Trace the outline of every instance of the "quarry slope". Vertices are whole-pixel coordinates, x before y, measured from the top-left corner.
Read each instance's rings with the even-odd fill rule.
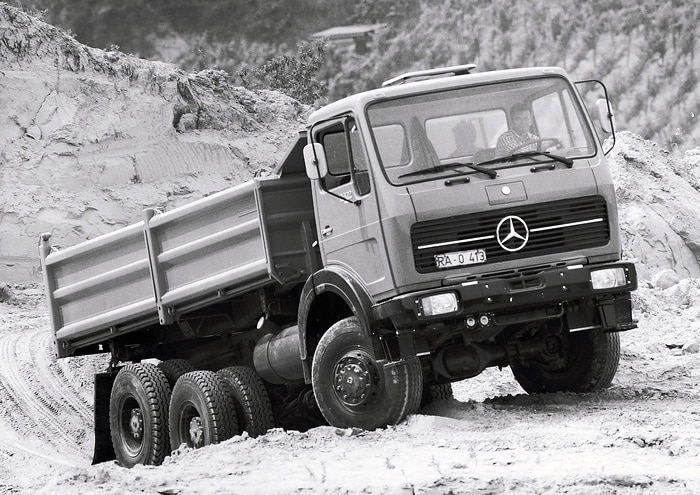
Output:
[[[278,92],[252,91],[228,85],[224,74],[213,70],[189,74],[171,65],[138,59],[118,52],[107,52],[81,45],[65,33],[0,2],[0,134],[0,280],[6,282],[38,280],[37,237],[41,232],[51,232],[56,245],[67,246],[140,220],[144,207],[170,208],[246,180],[273,167],[304,122],[308,108]]]

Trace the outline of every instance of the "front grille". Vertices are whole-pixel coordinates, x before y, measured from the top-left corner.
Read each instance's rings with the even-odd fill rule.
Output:
[[[610,238],[606,203],[602,196],[591,196],[470,214],[416,223],[410,230],[416,270],[422,273],[447,270],[436,268],[435,255],[480,249],[486,252],[486,262],[478,265],[518,259],[528,256],[538,256],[602,246],[608,243]]]

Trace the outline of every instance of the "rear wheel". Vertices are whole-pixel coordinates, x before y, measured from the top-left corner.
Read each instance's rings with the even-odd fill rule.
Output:
[[[251,437],[256,437],[264,434],[274,427],[274,417],[269,397],[265,387],[261,379],[252,368],[240,366],[235,366],[222,369],[218,373],[228,386],[233,398],[240,432],[247,431]]]
[[[169,383],[173,388],[179,378],[186,373],[197,370],[190,361],[183,359],[170,359],[160,362],[157,366],[165,375]]]
[[[184,444],[191,448],[198,448],[223,441],[237,434],[238,428],[233,399],[224,381],[215,373],[211,371],[193,371],[185,374],[179,378],[173,390],[170,406],[169,420],[170,424],[170,440],[174,449]]]
[[[322,414],[331,425],[339,427],[355,427],[371,430],[400,422],[409,414],[415,412],[419,408],[422,391],[422,370],[418,359],[398,362],[383,366],[378,363],[369,338],[365,335],[356,317],[350,317],[335,323],[322,337],[315,352],[312,365],[312,381],[315,397]]]
[[[619,334],[591,330],[550,336],[546,338],[558,339],[558,342],[554,342],[548,347],[554,349],[563,357],[547,363],[532,361],[525,363],[518,361],[511,362],[511,366],[514,376],[524,390],[530,393],[559,391],[583,393],[607,388],[611,383],[617,371],[620,355],[620,347]]]
[[[168,434],[168,406],[171,395],[171,388],[165,376],[155,365],[146,363],[137,363],[124,366],[117,375],[110,396],[110,429],[115,455],[120,464],[126,467],[132,467],[137,464],[159,465],[170,452],[170,446]]]

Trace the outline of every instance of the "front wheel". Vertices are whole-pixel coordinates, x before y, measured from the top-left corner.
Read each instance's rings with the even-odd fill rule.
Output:
[[[446,383],[442,384],[424,384],[420,406],[421,409],[431,404],[436,401],[449,400],[454,398],[453,391],[451,383]]]
[[[351,317],[335,323],[321,338],[313,358],[312,369],[312,384],[317,403],[321,412],[330,425],[344,428],[353,427],[371,430],[400,422],[409,414],[419,409],[422,392],[422,371],[418,359],[397,362],[384,366],[378,363],[369,338],[364,333],[357,318]]]
[[[535,361],[524,363],[515,360],[511,364],[512,373],[518,382],[527,393],[566,392],[586,393],[609,387],[617,371],[620,355],[620,347],[619,334],[590,330],[549,337],[559,339],[560,344],[555,345],[563,358],[546,364]]]

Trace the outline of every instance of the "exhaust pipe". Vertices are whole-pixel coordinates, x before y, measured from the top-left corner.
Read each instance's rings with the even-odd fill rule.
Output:
[[[262,318],[258,325],[258,329],[265,331],[269,329],[271,333],[266,333],[256,344],[253,354],[254,367],[262,379],[272,384],[280,384],[300,380],[304,378],[300,349],[298,326],[292,326],[280,331],[278,326]]]

